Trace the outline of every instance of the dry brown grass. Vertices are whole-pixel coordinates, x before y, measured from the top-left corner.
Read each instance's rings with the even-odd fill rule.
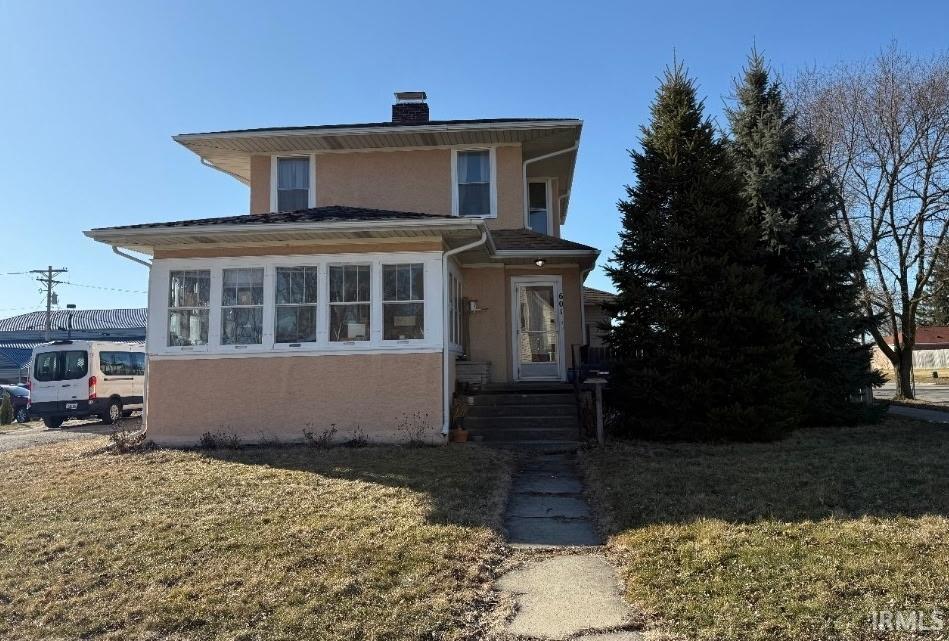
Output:
[[[769,444],[706,445],[635,442],[614,444],[585,454],[582,462],[596,502],[608,516],[611,549],[619,563],[629,599],[651,614],[666,630],[690,639],[725,641],[812,641],[910,638],[906,634],[871,632],[870,610],[947,610],[949,599],[949,428],[893,418],[875,427],[799,430],[785,441]]]
[[[501,542],[496,532],[510,476],[510,459],[501,453],[475,448],[381,448],[320,450],[301,448],[248,449],[207,453],[165,450],[119,455],[104,453],[105,438],[0,453],[0,639],[449,639],[459,637],[466,617],[485,593]]]

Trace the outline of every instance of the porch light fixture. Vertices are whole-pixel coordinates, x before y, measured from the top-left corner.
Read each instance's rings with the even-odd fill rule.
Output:
[[[541,258],[537,258],[534,262],[537,267],[543,267],[545,264],[545,259]]]

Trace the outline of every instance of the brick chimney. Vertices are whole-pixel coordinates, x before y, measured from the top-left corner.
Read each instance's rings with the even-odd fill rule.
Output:
[[[427,96],[424,91],[416,91],[412,92],[395,92],[396,103],[392,105],[392,123],[413,124],[425,123],[429,121],[429,107],[426,102]]]

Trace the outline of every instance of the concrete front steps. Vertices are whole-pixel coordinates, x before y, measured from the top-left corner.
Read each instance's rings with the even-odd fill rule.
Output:
[[[474,441],[495,447],[552,451],[576,449],[580,444],[580,426],[574,389],[571,385],[558,383],[525,383],[521,384],[488,384],[477,392],[469,395],[471,404],[465,420],[465,425]]]

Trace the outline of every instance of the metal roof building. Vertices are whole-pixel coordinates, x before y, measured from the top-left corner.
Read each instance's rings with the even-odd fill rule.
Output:
[[[144,340],[147,321],[147,310],[143,308],[87,310],[56,310],[52,312],[49,340],[61,340],[69,337],[80,340],[106,340],[123,341]],[[46,311],[36,311],[0,320],[0,382],[18,382],[25,374],[35,345],[46,341],[45,323]]]

